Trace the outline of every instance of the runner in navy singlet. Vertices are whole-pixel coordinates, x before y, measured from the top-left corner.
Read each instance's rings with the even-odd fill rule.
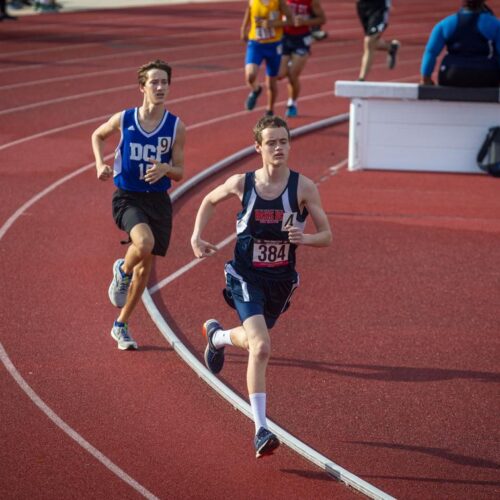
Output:
[[[147,284],[154,255],[165,256],[169,243],[172,225],[172,209],[168,192],[172,180],[179,181],[183,177],[184,161],[185,126],[177,117],[166,110],[164,105],[171,81],[171,67],[163,61],[156,60],[141,67],[138,72],[139,87],[144,96],[142,106],[117,113],[95,130],[92,136],[92,146],[96,161],[97,176],[99,180],[107,180],[113,176],[116,189],[112,199],[113,216],[118,227],[128,233],[130,245],[124,258],[116,260],[113,267],[113,278],[108,291],[110,302],[121,309],[110,333],[121,350],[137,349],[137,344],[128,330],[128,321]],[[109,136],[121,133],[121,140],[116,150],[113,169],[104,162],[104,145]]]
[[[226,286],[224,296],[229,305],[237,310],[242,325],[226,330],[215,319],[204,322],[203,332],[207,339],[204,362],[212,373],[219,373],[223,367],[225,346],[233,345],[248,351],[247,384],[256,430],[254,442],[257,457],[271,453],[279,444],[278,438],[267,429],[266,412],[266,370],[270,355],[270,340],[269,331],[289,305],[291,297],[299,282],[296,266],[296,250],[301,245],[323,247],[331,244],[331,232],[328,219],[322,207],[318,189],[312,180],[288,168],[288,156],[290,149],[290,134],[286,122],[277,116],[261,118],[254,129],[255,147],[262,159],[262,167],[254,172],[234,175],[207,195],[199,208],[191,241],[195,255],[200,258],[215,255],[217,247],[202,239],[202,233],[215,211],[216,205],[231,197],[239,197],[243,209],[238,213],[236,229],[237,237],[233,259],[225,265]],[[317,231],[305,233],[305,221],[310,216]]]

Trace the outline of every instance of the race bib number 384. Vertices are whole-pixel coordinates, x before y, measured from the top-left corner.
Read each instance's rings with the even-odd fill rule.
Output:
[[[253,267],[273,267],[284,266],[288,264],[289,256],[290,243],[281,241],[271,241],[255,240],[253,247]]]

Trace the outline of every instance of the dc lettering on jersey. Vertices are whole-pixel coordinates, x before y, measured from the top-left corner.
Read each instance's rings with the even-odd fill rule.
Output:
[[[150,144],[130,143],[130,159],[136,161],[147,161],[151,158],[155,158],[157,161],[161,161],[161,155],[169,152],[171,144],[171,137],[159,137],[157,146]]]

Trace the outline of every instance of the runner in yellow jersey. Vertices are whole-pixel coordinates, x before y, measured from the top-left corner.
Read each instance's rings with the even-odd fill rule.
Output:
[[[251,110],[255,107],[258,98],[262,91],[262,87],[257,81],[260,64],[265,60],[266,64],[266,78],[265,82],[267,93],[267,100],[266,115],[272,115],[277,94],[277,78],[279,71],[282,49],[283,26],[288,22],[293,23],[293,15],[285,0],[249,0],[244,16],[241,31],[241,37],[247,44],[245,63],[245,80],[251,91],[246,100],[246,109]]]

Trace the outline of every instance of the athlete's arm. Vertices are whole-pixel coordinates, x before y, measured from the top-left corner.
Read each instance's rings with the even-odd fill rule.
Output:
[[[206,241],[202,240],[201,236],[204,229],[215,213],[216,205],[225,200],[236,195],[241,200],[243,195],[245,174],[238,174],[232,176],[205,196],[201,204],[197,214],[191,239],[191,243],[195,256],[199,258],[214,255],[217,250],[216,246]]]
[[[332,235],[330,225],[327,217],[322,207],[319,191],[313,181],[302,175],[299,178],[298,196],[301,207],[306,207],[311,216],[316,229],[316,233],[308,234],[304,233],[300,228],[294,227],[289,227],[289,241],[297,245],[305,245],[317,247],[321,247],[330,246],[332,239]]]
[[[451,26],[456,23],[456,16],[449,16],[437,24],[436,24],[433,29],[426,45],[422,59],[421,66],[421,83],[428,84],[432,84],[431,77],[438,57],[445,45],[446,41],[446,31],[450,31],[453,32],[455,28]],[[448,25],[448,30],[446,29]]]
[[[184,170],[184,149],[186,133],[185,125],[179,120],[177,127],[174,143],[172,147],[172,155],[170,163],[162,163],[153,158],[149,158],[151,167],[148,168],[144,177],[145,181],[151,184],[155,183],[165,175],[175,181],[179,181],[183,178]]]
[[[244,42],[248,41],[248,35],[250,27],[250,4],[248,4],[245,10],[245,11],[242,23],[240,35],[241,40],[246,41]]]
[[[291,9],[285,0],[279,0],[279,9],[281,14],[280,18],[273,20],[264,20],[263,24],[262,24],[264,28],[269,28],[289,26],[294,24],[294,17],[293,13]]]
[[[320,3],[320,0],[312,0],[311,5],[311,9],[315,17],[295,16],[294,25],[298,27],[301,26],[318,26],[322,25],[326,23],[326,16],[324,11]]]
[[[100,126],[93,132],[91,140],[92,140],[92,147],[95,158],[97,174],[97,178],[100,180],[106,180],[113,176],[113,169],[105,163],[104,156],[104,144],[107,138],[120,130],[121,118],[122,111],[115,114],[106,122]]]

